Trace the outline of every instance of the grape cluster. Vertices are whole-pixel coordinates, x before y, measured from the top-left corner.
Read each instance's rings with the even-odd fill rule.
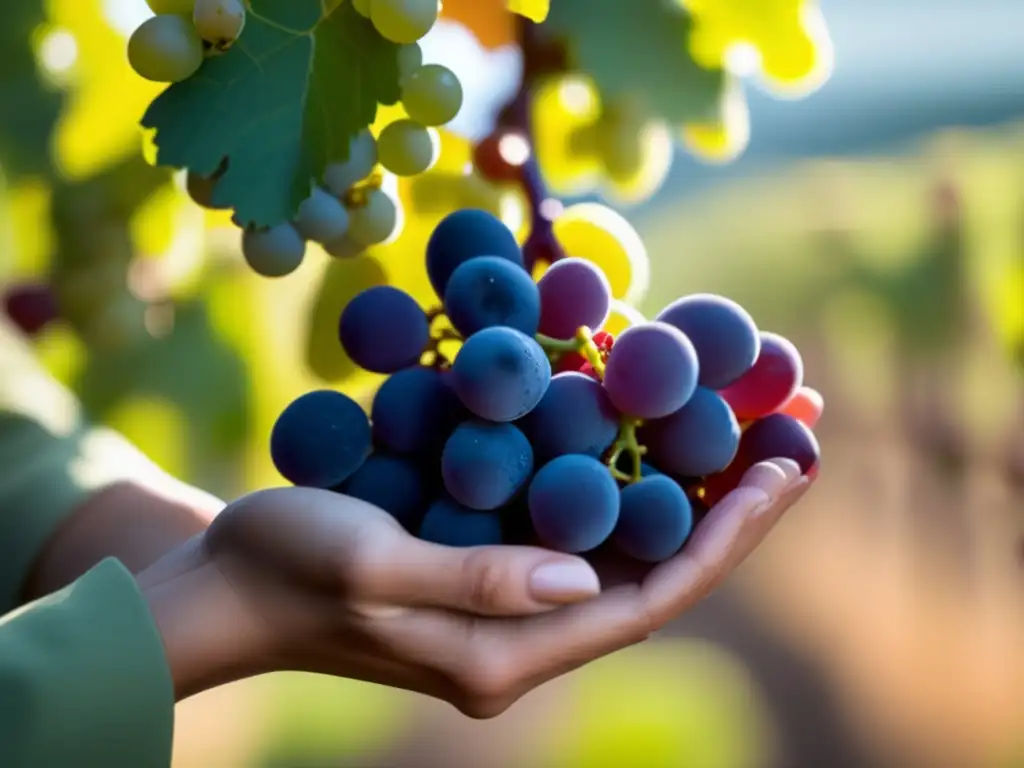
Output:
[[[802,387],[803,365],[795,346],[779,336],[759,331],[748,313],[727,298],[703,294],[680,298],[650,321],[640,318],[616,335],[604,330],[612,302],[609,280],[594,263],[578,258],[559,259],[536,282],[526,270],[519,245],[502,222],[484,211],[470,209],[453,212],[436,227],[426,247],[426,270],[442,306],[425,312],[410,295],[386,284],[363,291],[346,306],[339,321],[340,342],[349,356],[364,369],[389,376],[375,395],[369,416],[349,397],[327,389],[304,394],[283,410],[271,434],[271,455],[280,473],[293,484],[331,489],[387,509],[407,530],[427,540],[453,546],[530,542],[567,553],[587,553],[607,543],[628,557],[645,562],[663,561],[681,548],[702,513],[754,463],[779,456],[794,459],[806,473],[816,470],[820,449],[810,429],[822,411],[820,395]]]
[[[429,170],[438,159],[440,144],[437,128],[453,120],[463,105],[463,88],[453,72],[440,64],[424,64],[419,41],[438,20],[438,0],[353,0],[353,7],[385,39],[398,45],[397,56],[404,116],[385,125],[375,137],[368,128],[350,139],[347,161],[327,165],[322,178],[299,207],[294,220],[263,228],[245,228],[242,243],[243,256],[253,270],[266,277],[279,277],[292,273],[303,263],[309,241],[318,243],[331,257],[349,258],[399,235],[403,218],[396,177],[416,176]],[[129,62],[141,77],[160,82],[179,82],[197,73],[205,57],[223,54],[244,30],[247,9],[242,0],[147,0],[155,14],[134,32],[128,43]],[[185,186],[193,201],[207,209],[225,209],[216,198],[217,181],[227,170],[227,161],[209,178],[189,172]],[[325,14],[340,5],[325,3]]]

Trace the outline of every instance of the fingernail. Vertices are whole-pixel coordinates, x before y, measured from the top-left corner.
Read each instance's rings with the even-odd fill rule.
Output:
[[[597,595],[600,591],[600,585],[596,572],[583,562],[552,562],[540,566],[533,571],[530,580],[530,587],[533,597],[540,602],[551,603],[566,603],[579,601]]]

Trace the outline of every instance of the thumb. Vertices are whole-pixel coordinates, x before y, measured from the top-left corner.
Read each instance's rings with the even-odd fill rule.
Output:
[[[403,541],[401,557],[393,557],[382,563],[372,579],[379,597],[399,604],[438,607],[489,616],[513,616],[539,613],[596,596],[600,591],[599,577],[584,559],[532,547],[508,546],[487,546],[461,549],[443,546],[410,538]]]

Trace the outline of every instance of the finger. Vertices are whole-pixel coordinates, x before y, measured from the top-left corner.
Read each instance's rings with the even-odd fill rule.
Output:
[[[539,615],[514,618],[479,618],[472,622],[472,641],[466,649],[486,649],[487,663],[476,667],[486,670],[483,689],[504,693],[512,700],[533,687],[608,654],[645,640],[668,620],[703,597],[719,577],[715,565],[729,560],[741,541],[740,534],[748,519],[769,520],[805,491],[810,481],[799,477],[799,468],[793,461],[768,462],[747,474],[739,487],[710,513],[716,517],[711,524],[719,528],[689,552],[688,566],[680,570],[676,562],[669,575],[662,575],[663,589],[671,588],[671,610],[658,609],[657,587],[629,585],[608,589],[595,599]],[[450,659],[450,664],[458,665],[460,660]]]
[[[584,559],[533,547],[493,546],[460,549],[442,546],[404,536],[400,544],[384,557],[370,558],[361,571],[360,582],[372,591],[374,598],[407,605],[440,607],[485,616],[512,616],[533,614],[591,598],[600,593],[600,582],[594,570]]]
[[[731,492],[709,512],[680,553],[656,568],[644,582],[643,591],[650,612],[659,626],[687,610],[711,592],[753,549],[764,537],[777,519],[766,513],[774,509],[789,487],[801,482],[799,465],[789,459],[777,459],[755,465],[745,474],[738,487]]]
[[[624,586],[607,590],[596,599],[541,616],[527,617],[515,621],[495,620],[477,622],[478,636],[489,644],[497,658],[502,658],[524,690],[615,651],[644,640],[673,616],[700,600],[720,577],[719,572],[740,539],[743,527],[758,511],[771,505],[800,474],[799,465],[787,459],[757,465],[746,473],[740,485],[712,510],[694,535],[698,545],[690,545],[674,560],[670,578],[662,577],[665,584],[656,588]]]

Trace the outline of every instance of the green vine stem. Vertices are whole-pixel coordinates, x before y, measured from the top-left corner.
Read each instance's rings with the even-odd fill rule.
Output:
[[[637,436],[637,430],[643,424],[642,420],[627,417],[622,421],[617,439],[611,447],[606,462],[613,477],[623,482],[634,483],[639,481],[642,477],[641,464],[641,457],[646,454],[647,448],[639,443]],[[618,469],[618,462],[624,454],[629,454],[632,462],[632,471],[628,473]]]
[[[605,363],[600,350],[593,339],[593,331],[585,326],[581,326],[577,331],[575,338],[565,340],[552,338],[539,333],[535,337],[542,348],[555,360],[565,353],[575,352],[583,355],[593,368],[600,381],[604,379]]]
[[[622,482],[633,483],[642,479],[641,460],[648,449],[638,442],[637,432],[644,422],[640,419],[624,417],[620,425],[618,436],[609,450],[605,462],[614,478]],[[574,339],[566,340],[555,339],[538,333],[536,337],[539,344],[555,359],[565,353],[574,352],[583,355],[593,368],[598,379],[603,381],[606,366],[604,356],[594,341],[591,329],[583,325],[578,329]],[[632,464],[630,473],[624,472],[617,467],[624,454],[629,454]]]

